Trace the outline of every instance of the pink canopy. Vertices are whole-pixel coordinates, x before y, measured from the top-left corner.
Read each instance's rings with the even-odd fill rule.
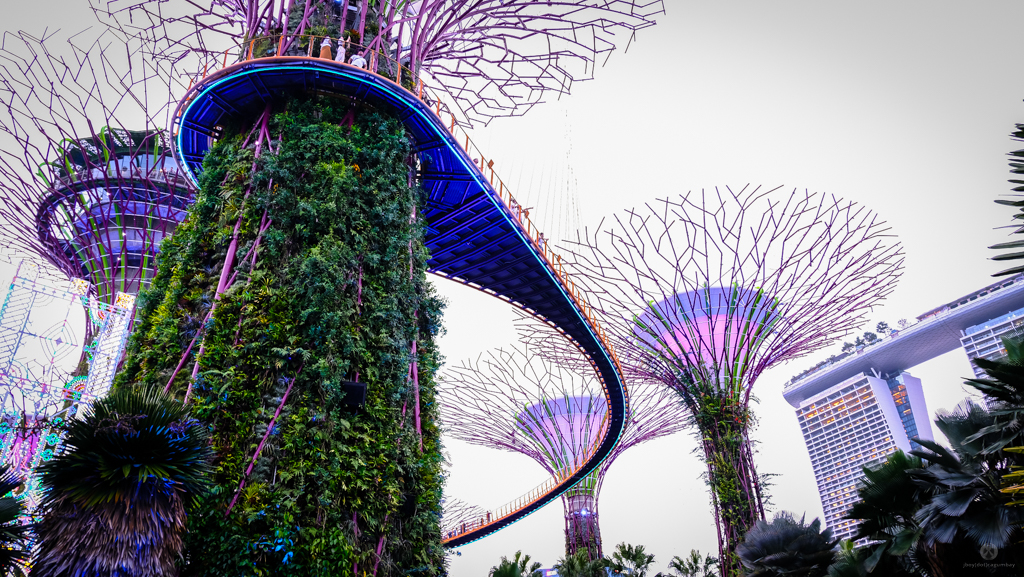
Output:
[[[745,357],[765,339],[777,317],[772,314],[776,307],[762,292],[743,289],[715,287],[677,294],[651,306],[647,311],[637,316],[633,330],[636,337],[650,348],[663,354],[669,354],[692,367],[700,366],[721,368],[738,363],[745,363]]]
[[[579,467],[586,459],[588,454],[601,442],[607,410],[605,398],[587,395],[557,398],[540,402],[526,407],[524,411],[518,414],[516,419],[517,429],[526,435],[539,446],[552,469],[559,470]]]

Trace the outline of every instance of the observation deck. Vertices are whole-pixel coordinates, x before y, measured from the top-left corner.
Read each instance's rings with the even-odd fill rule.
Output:
[[[877,342],[819,368],[813,369],[793,379],[784,386],[783,396],[793,407],[799,407],[801,402],[851,377],[873,371],[886,375],[908,369],[960,347],[962,333],[965,329],[1024,307],[1024,275],[1018,275],[986,287],[920,315],[917,323],[897,331]]]
[[[177,163],[159,146],[163,135],[158,131],[128,131],[103,127],[98,136],[66,141],[58,157],[49,166],[49,177],[43,176],[50,192],[39,202],[35,217],[38,240],[49,250],[48,259],[58,268],[75,277],[86,277],[94,286],[100,299],[110,306],[118,292],[136,294],[155,274],[155,262],[161,241],[172,233],[185,218],[193,197],[190,184],[179,172]]]
[[[445,547],[458,547],[487,536],[523,518],[551,502],[595,471],[619,441],[628,408],[628,397],[617,358],[592,315],[587,302],[523,210],[450,113],[450,122],[444,122],[442,99],[430,93],[410,71],[379,52],[371,55],[368,69],[306,55],[269,56],[253,58],[254,48],[261,45],[258,38],[241,49],[242,61],[228,65],[225,51],[224,68],[205,76],[190,89],[174,114],[174,140],[176,153],[187,176],[195,183],[205,155],[226,124],[251,121],[269,107],[301,94],[349,98],[393,114],[405,125],[420,161],[419,182],[429,196],[422,213],[426,222],[425,243],[431,254],[428,269],[433,274],[467,285],[511,304],[556,328],[588,358],[605,390],[607,432],[582,465],[534,489],[527,494],[442,536]],[[284,39],[276,41],[279,48],[286,45]],[[402,87],[403,77],[412,90]],[[380,70],[399,82],[375,71]]]

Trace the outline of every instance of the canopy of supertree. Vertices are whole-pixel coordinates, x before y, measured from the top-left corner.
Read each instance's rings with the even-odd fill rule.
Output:
[[[86,278],[101,301],[112,304],[117,293],[134,294],[153,277],[160,244],[184,218],[194,193],[172,156],[165,131],[167,107],[166,73],[144,59],[111,30],[95,35],[79,34],[69,39],[54,33],[37,39],[24,33],[8,36],[0,53],[0,141],[0,187],[5,192],[0,197],[0,233],[9,249],[33,260],[44,260],[71,278]]]
[[[427,84],[450,95],[452,107],[461,110],[460,120],[486,122],[495,117],[520,115],[549,96],[567,94],[575,82],[592,78],[595,70],[620,45],[629,43],[637,31],[655,24],[655,17],[664,12],[663,0],[563,0],[543,3],[530,0],[419,0],[415,2],[358,0],[350,3],[327,0],[206,0],[202,2],[159,2],[128,0],[113,2],[93,1],[94,9],[104,21],[144,41],[155,58],[174,63],[178,70],[193,74],[221,61],[227,48],[232,54],[250,43],[258,49],[289,53],[278,44],[279,35],[312,35],[321,38],[348,41],[348,57],[358,52],[380,52],[411,67]],[[309,43],[292,44],[293,53],[305,53]]]
[[[832,343],[863,323],[865,314],[893,290],[902,270],[902,248],[876,214],[862,206],[825,194],[746,186],[738,192],[728,188],[692,192],[629,210],[568,244],[567,266],[584,280],[602,320],[615,331],[628,380],[660,382],[678,392],[698,433],[708,467],[707,477],[717,515],[723,575],[740,574],[733,550],[747,528],[764,515],[760,479],[755,471],[748,434],[751,417],[748,407],[754,382],[765,369]]]
[[[716,387],[742,386],[748,364],[758,356],[759,348],[779,326],[781,320],[777,313],[777,303],[765,298],[763,292],[743,289],[735,286],[729,288],[709,287],[676,294],[649,305],[648,309],[636,316],[632,332],[638,346],[646,346],[650,355],[672,360],[682,370],[688,370],[704,383],[715,383]]]
[[[445,431],[460,440],[473,444],[506,450],[530,456],[553,477],[564,476],[580,463],[601,439],[607,411],[604,397],[571,348],[558,342],[560,338],[549,328],[534,322],[521,348],[493,351],[473,362],[467,362],[444,370],[439,390]],[[598,499],[605,474],[616,458],[626,450],[640,443],[679,432],[686,427],[686,416],[674,394],[655,383],[641,382],[630,388],[630,408],[627,425],[616,447],[599,469],[562,495],[565,520],[566,551],[568,555],[584,549],[592,559],[603,556],[599,524]]]

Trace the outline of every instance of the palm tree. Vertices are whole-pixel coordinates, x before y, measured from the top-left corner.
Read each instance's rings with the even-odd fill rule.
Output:
[[[97,402],[81,419],[72,420],[66,430],[66,451],[40,467],[41,482],[45,492],[40,507],[42,519],[37,527],[38,549],[32,572],[33,577],[54,577],[68,575],[93,575],[144,576],[174,575],[175,564],[181,553],[187,512],[206,490],[211,452],[207,428],[190,416],[186,407],[160,391],[122,389]]]
[[[1024,382],[1024,340],[1003,337],[1002,343],[1006,353],[1006,358],[995,360],[980,358],[974,360],[974,364],[985,371],[989,378],[969,379],[966,383],[984,394],[988,402],[990,415],[994,418],[994,422],[969,436],[967,440],[972,441],[986,436],[987,441],[981,450],[987,454],[999,451],[1013,443],[1024,439]]]
[[[7,575],[12,574],[21,574],[24,562],[28,559],[30,548],[28,534],[30,526],[21,522],[26,513],[23,501],[11,493],[23,485],[23,480],[5,464],[0,469],[0,504],[0,574]]]
[[[923,531],[915,516],[927,496],[914,480],[913,473],[922,467],[922,460],[897,450],[881,465],[863,467],[863,475],[858,492],[859,499],[844,518],[860,522],[854,540],[867,540],[869,544],[854,550],[849,541],[842,542],[837,559],[829,573],[835,577],[853,576],[870,574],[896,577],[918,575],[919,559],[929,557],[920,538]]]
[[[1024,175],[1024,150],[1018,150],[1010,153],[1011,158],[1010,163],[1012,175]],[[996,203],[1021,209],[1013,218],[1018,220],[1024,218],[1024,199],[1015,201],[1000,199]],[[1017,249],[1024,248],[1024,241],[1012,241],[994,245],[988,248],[997,250],[1006,249]],[[1024,258],[1024,252],[1017,250],[1010,253],[999,255],[991,259],[996,261],[1017,260]],[[1001,276],[1018,273],[1024,271],[1024,265],[1018,265],[997,273],[991,276]],[[1016,124],[1016,131],[1010,135],[1015,140],[1024,142],[1024,124]],[[1013,179],[1008,182],[1017,185],[1013,190],[1017,192],[1024,192],[1024,181]],[[1024,227],[1020,227],[1012,234],[1020,234],[1024,231]]]
[[[748,577],[800,576],[807,577],[824,577],[835,557],[835,548],[837,541],[833,539],[831,529],[821,530],[821,521],[817,519],[806,525],[803,516],[798,523],[789,512],[781,512],[776,514],[771,522],[760,521],[747,532],[742,543],[737,546],[736,553],[748,571]]]
[[[492,567],[489,573],[489,577],[539,577],[540,573],[541,563],[537,562],[529,564],[531,557],[528,555],[523,556],[521,551],[517,551],[513,559],[511,561],[503,555],[498,566]]]
[[[717,558],[709,554],[702,558],[700,552],[696,550],[692,550],[686,559],[676,556],[670,561],[668,567],[681,577],[715,577],[718,573],[718,563]],[[667,575],[659,573],[659,577],[670,577]]]
[[[554,568],[558,571],[559,577],[606,577],[606,573],[605,569],[608,565],[608,561],[605,559],[590,560],[586,550],[580,550],[576,554],[567,556],[559,561]]]
[[[965,563],[981,562],[977,552],[982,547],[996,548],[1003,557],[998,562],[1024,561],[1021,541],[1024,536],[1024,508],[1011,506],[1012,496],[1001,492],[1001,477],[1011,471],[1013,466],[1021,464],[1015,453],[991,449],[1007,436],[1003,431],[991,429],[1001,417],[967,400],[952,412],[938,415],[936,424],[953,446],[949,449],[931,441],[917,440],[923,448],[913,453],[928,464],[914,474],[915,480],[929,494],[914,518],[923,528],[921,539],[933,549],[937,560],[950,569],[934,571],[951,575]],[[990,429],[988,434],[978,433]]]
[[[634,577],[645,577],[650,566],[654,560],[654,555],[646,553],[643,545],[635,546],[623,542],[616,546],[616,550],[612,553],[609,564],[613,571],[620,573],[627,573]]]

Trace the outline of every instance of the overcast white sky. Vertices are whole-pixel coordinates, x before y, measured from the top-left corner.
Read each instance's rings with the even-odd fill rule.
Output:
[[[895,293],[871,318],[893,324],[988,284],[998,267],[985,247],[1003,240],[1012,211],[991,202],[1009,191],[1006,153],[1016,147],[1007,136],[1016,122],[1024,122],[1024,80],[1019,73],[1019,24],[1024,21],[1024,3],[1017,1],[949,2],[932,0],[838,2],[767,0],[683,2],[671,0],[657,27],[641,32],[627,54],[617,52],[592,82],[575,85],[573,95],[538,107],[523,118],[498,120],[473,136],[526,206],[533,206],[550,239],[657,197],[708,187],[751,183],[823,191],[868,205],[891,224],[906,250],[906,270]],[[662,571],[673,555],[717,550],[710,505],[693,439],[684,433],[626,451],[609,471],[599,505],[606,551],[621,541],[645,545]],[[820,517],[821,509],[809,462],[791,407],[781,399],[782,382],[827,354],[793,360],[764,374],[756,385],[760,471],[774,474],[773,507]],[[545,479],[543,469],[527,458],[447,440],[452,466],[449,495],[490,508],[504,503]],[[449,303],[442,351],[452,363],[513,342],[512,313],[505,305],[470,289],[437,280]],[[495,535],[461,549],[451,566],[453,577],[482,577],[501,557],[521,549],[548,567],[563,555],[562,510],[557,503]],[[91,20],[83,0],[63,0],[44,4],[18,3],[4,14],[3,29],[39,31],[45,26],[76,30]],[[972,372],[961,350],[910,370],[924,381],[929,411],[951,408],[965,396],[961,383]]]

